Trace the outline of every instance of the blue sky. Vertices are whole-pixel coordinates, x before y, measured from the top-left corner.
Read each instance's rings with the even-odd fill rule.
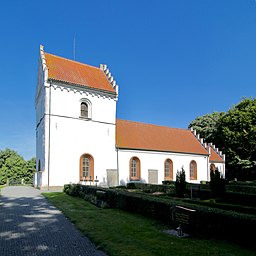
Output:
[[[0,28],[0,89],[0,151],[9,147],[28,159],[35,156],[35,113],[34,100],[37,76],[37,67],[40,43],[44,45],[46,52],[73,59],[74,55],[74,36],[76,43],[75,60],[96,66],[102,63],[108,65],[119,86],[119,97],[117,114],[118,118],[181,128],[186,128],[192,120],[199,116],[216,111],[227,111],[231,106],[240,102],[243,97],[256,97],[256,0],[132,0],[94,0],[50,1],[10,0],[1,2]]]

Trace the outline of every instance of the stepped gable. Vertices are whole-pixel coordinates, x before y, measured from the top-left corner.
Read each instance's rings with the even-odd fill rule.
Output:
[[[215,146],[210,143],[208,146],[210,152],[210,156],[209,161],[212,162],[224,162],[225,158],[225,155],[220,151],[216,148],[215,147]]]

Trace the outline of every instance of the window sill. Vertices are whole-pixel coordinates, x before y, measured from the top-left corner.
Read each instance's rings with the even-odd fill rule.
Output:
[[[93,118],[88,117],[84,117],[80,116],[79,119],[81,119],[87,121],[91,120]]]
[[[173,181],[173,178],[168,178],[170,177],[166,178],[165,177],[164,181]]]
[[[131,182],[135,181],[138,182],[142,180],[139,178],[130,178],[130,182],[133,181]]]

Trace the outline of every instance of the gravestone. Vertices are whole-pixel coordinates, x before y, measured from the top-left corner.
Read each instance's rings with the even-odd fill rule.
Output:
[[[150,169],[148,171],[148,183],[153,184],[158,184],[158,170]]]
[[[97,190],[96,193],[96,205],[101,208],[103,208],[104,204],[106,201],[106,193],[105,191]]]
[[[176,206],[171,208],[171,227],[175,229],[182,229],[182,232],[189,234],[193,233],[194,222],[196,210],[180,206]]]
[[[113,187],[118,185],[118,174],[117,169],[107,169],[107,186],[109,187]]]

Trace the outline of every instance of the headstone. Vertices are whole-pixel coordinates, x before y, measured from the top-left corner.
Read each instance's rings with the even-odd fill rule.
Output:
[[[96,204],[97,206],[102,208],[106,200],[106,192],[104,191],[97,190],[96,193],[96,201],[97,199]]]
[[[181,233],[179,234],[185,233],[189,234],[193,233],[194,222],[195,214],[196,210],[180,206],[176,206],[171,208],[171,224],[172,228],[176,229]]]
[[[118,174],[117,169],[107,169],[107,186],[109,187],[113,187],[118,185]]]
[[[150,169],[148,171],[148,183],[153,184],[158,184],[158,170]]]

